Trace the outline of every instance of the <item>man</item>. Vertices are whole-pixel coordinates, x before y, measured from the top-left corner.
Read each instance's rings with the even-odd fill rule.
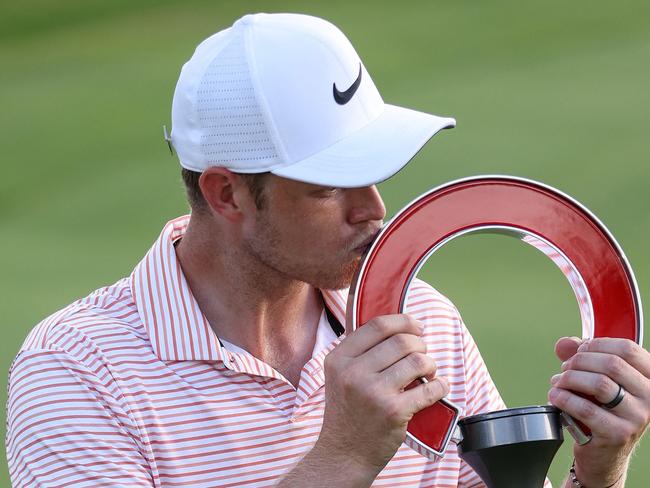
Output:
[[[407,486],[466,487],[483,485],[451,445],[442,460],[430,461],[402,445],[408,420],[416,412],[446,396],[461,406],[465,416],[504,407],[472,340],[452,304],[427,285],[418,282],[409,293],[406,315],[378,317],[348,336],[342,336],[346,290],[363,253],[379,229],[386,210],[374,184],[393,175],[439,130],[453,126],[455,121],[384,104],[361,61],[345,36],[328,22],[304,15],[258,15],[243,17],[231,27],[205,40],[182,70],[173,100],[171,145],[179,156],[192,210],[191,216],[172,220],[131,276],[97,291],[47,318],[32,331],[12,366],[9,390],[7,451],[13,486],[192,486]],[[593,441],[575,448],[575,480],[565,486],[622,487],[629,456],[650,418],[650,356],[630,341],[601,339],[582,344],[577,339],[563,338],[556,347],[565,372],[554,378],[549,400],[593,429]],[[608,410],[602,407],[617,395],[619,384],[627,391],[621,403]],[[408,391],[404,387],[423,375],[431,381]],[[600,405],[583,399],[569,390],[595,396]]]

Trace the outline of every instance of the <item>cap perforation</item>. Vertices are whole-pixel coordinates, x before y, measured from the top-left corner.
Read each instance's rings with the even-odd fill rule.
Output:
[[[360,59],[347,38],[332,23],[309,16],[293,14],[253,15],[203,41],[183,68],[177,85],[172,112],[172,142],[183,167],[200,172],[211,166],[222,166],[244,173],[271,172],[292,179],[330,186],[351,187],[373,184],[390,176],[402,167],[433,134],[442,128],[453,126],[454,121],[395,107],[389,110],[362,64],[363,80],[347,106],[342,108],[332,100],[332,81],[355,79]],[[348,81],[341,81],[341,88],[348,86]]]

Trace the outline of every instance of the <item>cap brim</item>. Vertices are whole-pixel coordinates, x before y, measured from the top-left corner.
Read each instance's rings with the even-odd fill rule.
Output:
[[[386,104],[383,113],[375,120],[355,133],[317,153],[296,163],[271,171],[277,175],[291,179],[319,185],[346,188],[370,186],[385,180],[403,168],[430,138],[442,129],[454,127],[456,122],[453,118],[445,118],[401,107]]]

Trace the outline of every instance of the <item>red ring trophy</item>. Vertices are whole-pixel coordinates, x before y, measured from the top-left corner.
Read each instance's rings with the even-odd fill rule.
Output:
[[[558,266],[568,280],[578,301],[584,338],[603,337],[628,338],[642,345],[643,325],[640,295],[632,270],[622,250],[610,232],[590,211],[570,197],[553,188],[538,182],[511,176],[480,176],[450,182],[427,192],[402,209],[379,233],[364,257],[350,291],[347,326],[354,330],[375,316],[403,312],[408,286],[428,258],[444,245],[461,236],[479,232],[511,235],[540,250]],[[450,442],[457,442],[459,455],[470,465],[490,488],[542,488],[550,464],[563,440],[562,425],[581,445],[590,441],[590,432],[577,421],[552,406],[535,406],[514,408],[462,418],[462,412],[452,403],[444,399],[416,414],[408,424],[406,443],[418,452],[432,459],[443,456]]]

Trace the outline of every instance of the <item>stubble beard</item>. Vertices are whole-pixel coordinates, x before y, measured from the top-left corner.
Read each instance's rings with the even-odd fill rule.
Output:
[[[331,290],[343,289],[349,287],[361,259],[360,256],[350,257],[350,252],[346,249],[341,249],[341,258],[336,260],[324,259],[313,263],[309,259],[302,261],[283,248],[282,241],[276,228],[263,218],[257,221],[257,230],[253,237],[244,241],[244,247],[250,257],[259,264],[259,271],[260,285],[264,286],[265,267],[269,274],[279,275],[289,281],[298,281],[306,283],[318,289]]]

